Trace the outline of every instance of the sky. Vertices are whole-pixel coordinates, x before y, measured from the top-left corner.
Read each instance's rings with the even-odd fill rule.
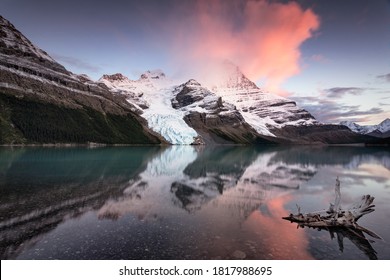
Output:
[[[95,80],[106,74],[121,73],[134,80],[147,70],[162,69],[168,76],[184,80],[209,75],[215,69],[214,65],[226,60],[233,62],[257,85],[271,92],[295,100],[298,105],[306,109],[322,122],[335,123],[346,120],[356,121],[360,124],[376,124],[390,116],[390,0],[172,0],[112,1],[86,0],[81,1],[67,0],[0,0],[0,14],[7,19],[36,45],[47,52],[70,71],[79,74],[85,73]]]

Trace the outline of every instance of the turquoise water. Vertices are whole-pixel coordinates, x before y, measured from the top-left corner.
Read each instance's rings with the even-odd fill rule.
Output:
[[[163,147],[44,148],[0,148],[0,259],[262,259],[390,259],[390,162],[390,150],[385,148],[343,147],[244,147],[222,146],[210,147],[173,146]],[[297,205],[305,212],[327,209],[330,202],[334,201],[334,183],[338,175],[341,182],[341,205],[346,207],[359,200],[362,195],[369,194],[375,197],[376,210],[360,219],[359,224],[379,234],[384,240],[352,236],[347,232],[331,232],[307,228],[299,228],[281,218],[297,211]]]

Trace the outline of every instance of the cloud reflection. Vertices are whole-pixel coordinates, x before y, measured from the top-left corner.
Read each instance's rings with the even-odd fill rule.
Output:
[[[145,244],[149,251],[145,258],[198,258],[297,259],[326,258],[364,258],[359,250],[345,246],[343,254],[339,253],[337,244],[316,231],[296,230],[293,224],[285,222],[280,218],[296,210],[296,204],[300,205],[305,212],[327,208],[334,197],[334,179],[339,175],[341,182],[342,206],[352,203],[363,194],[370,194],[376,197],[376,211],[370,214],[370,219],[362,219],[362,223],[386,239],[390,237],[390,226],[382,221],[389,219],[390,179],[390,152],[381,148],[355,147],[239,147],[225,146],[196,148],[192,146],[173,146],[164,148],[106,148],[90,150],[78,149],[26,149],[11,156],[9,151],[0,154],[0,246],[2,258],[14,258],[18,256],[42,258],[49,257],[59,258],[58,251],[48,248],[45,241],[65,243],[71,253],[75,244],[90,244],[90,238],[94,238],[97,245],[94,252],[83,251],[84,258],[100,258],[118,256],[129,258],[139,258]],[[390,258],[390,247],[385,245],[374,246],[379,258]],[[131,250],[123,251],[120,242],[137,245],[139,250],[136,254]],[[150,242],[164,245],[165,251],[153,246]],[[104,238],[96,224],[104,226]],[[35,249],[46,248],[38,257]],[[63,253],[62,257],[73,258],[78,256]],[[122,234],[120,239],[112,239],[118,232]],[[323,248],[322,255],[318,255],[317,247]],[[75,226],[78,231],[67,231]],[[144,234],[148,236],[147,240],[142,239]],[[78,235],[82,230],[86,235]]]

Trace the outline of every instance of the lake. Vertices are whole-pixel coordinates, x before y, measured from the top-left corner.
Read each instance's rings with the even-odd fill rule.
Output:
[[[292,259],[390,259],[390,152],[388,148],[364,147],[274,146],[187,146],[139,147],[0,148],[0,259]],[[375,197],[375,211],[362,217],[358,223],[380,235],[384,240],[378,240],[366,235],[367,239],[355,236],[343,231],[332,232],[310,228],[302,228],[281,218],[297,211],[297,205],[305,212],[327,209],[335,196],[334,188],[337,175],[341,182],[341,206],[346,207],[359,200],[362,195],[369,194]]]

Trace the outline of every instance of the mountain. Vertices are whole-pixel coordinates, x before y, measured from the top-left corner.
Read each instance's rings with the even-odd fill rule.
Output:
[[[128,102],[133,104],[142,111],[141,116],[147,120],[150,128],[164,137],[171,144],[183,144],[202,143],[209,144],[213,143],[226,144],[242,143],[246,144],[257,143],[276,143],[272,139],[268,139],[255,131],[243,118],[233,105],[225,102],[213,92],[192,79],[182,84],[169,78],[160,70],[144,72],[138,80],[131,80],[121,74],[103,75],[98,82],[104,84],[115,93],[126,96]]]
[[[44,51],[40,49],[33,44],[19,31],[7,20],[0,16],[0,44],[2,60],[4,59],[3,64],[9,58],[19,58],[14,62],[21,62],[18,60],[22,60],[28,64],[36,63],[40,65],[45,66],[54,70],[61,73],[68,73],[64,67],[59,64]]]
[[[161,70],[147,71],[136,80],[132,80],[119,73],[111,75],[104,75],[96,82],[87,76],[71,73],[46,53],[31,42],[8,21],[0,16],[0,144],[69,143],[144,144],[273,144],[277,143],[300,144],[339,144],[375,142],[377,138],[353,132],[344,125],[325,125],[320,123],[307,111],[298,107],[294,101],[264,91],[246,77],[239,68],[230,62],[224,62],[216,73],[210,70],[210,75],[217,79],[178,81],[172,80]]]
[[[138,109],[126,100],[124,96],[112,94],[108,88],[92,81],[87,75],[76,75],[68,71],[45,52],[37,47],[32,43],[7,20],[0,16],[0,144],[48,143],[85,143],[89,142],[106,143],[141,144],[146,143],[155,144],[165,142],[162,138],[148,128],[144,119],[140,117]]]
[[[294,101],[273,94],[262,90],[242,73],[239,68],[230,62],[224,62],[221,71],[221,80],[219,83],[212,85],[212,88],[218,96],[220,96],[225,100],[235,105],[242,113],[245,120],[261,134],[272,136],[277,136],[271,131],[279,129],[286,125],[303,126],[319,124],[317,120],[307,111],[298,107]]]
[[[218,80],[200,82],[193,79],[183,83],[169,79],[161,70],[145,72],[138,80],[130,80],[121,74],[105,75],[98,81],[105,85],[115,93],[126,96],[128,102],[133,104],[142,111],[141,116],[146,119],[150,128],[161,135],[169,142],[173,144],[209,143],[228,144],[240,143],[245,144],[261,143],[334,144],[363,143],[375,141],[373,137],[358,135],[342,125],[335,125],[321,124],[307,111],[298,107],[294,101],[263,91],[243,74],[238,67],[229,62],[224,62],[219,70]]]
[[[175,97],[171,101],[172,107],[185,113],[184,119],[187,124],[194,129],[205,143],[241,143],[245,144],[256,143],[271,143],[276,140],[260,134],[246,122],[240,111],[233,105],[225,101],[214,93],[203,86],[195,80],[189,80],[189,81],[175,88],[174,93]]]
[[[351,130],[357,133],[365,135],[369,135],[382,138],[390,137],[390,119],[388,118],[377,125],[370,125],[362,126],[353,122],[349,121],[344,121],[339,124],[342,125],[346,126]]]
[[[167,142],[174,144],[193,144],[194,138],[198,136],[195,130],[190,127],[185,123],[184,118],[185,112],[174,109],[171,105],[171,101],[174,97],[174,82],[167,78],[164,73],[157,71],[147,71],[137,80],[122,79],[113,82],[110,75],[105,75],[97,81],[104,84],[119,96],[122,95],[126,96],[127,101],[131,104],[135,104],[141,110],[141,116],[146,119],[149,127],[158,134],[162,135]]]
[[[259,134],[274,137],[281,143],[312,144],[338,144],[361,143],[379,143],[376,137],[370,137],[375,135],[359,135],[353,132],[341,125],[333,125],[320,123],[306,110],[297,106],[295,101],[272,94],[261,89],[241,72],[239,68],[229,61],[225,61],[220,69],[220,79],[208,85],[213,91],[224,100],[235,106],[242,115],[247,123],[251,125]]]

